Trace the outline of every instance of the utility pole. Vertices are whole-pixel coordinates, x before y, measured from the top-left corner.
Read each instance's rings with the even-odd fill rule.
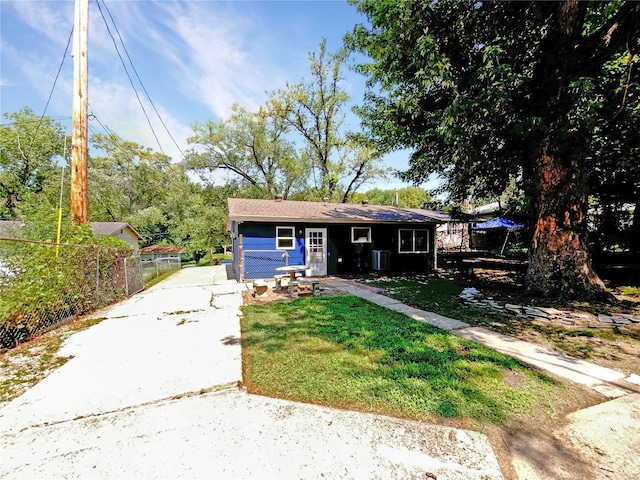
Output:
[[[75,0],[73,51],[74,67],[72,133],[71,182],[70,188],[71,200],[71,213],[74,224],[79,225],[87,223],[87,162],[88,152],[87,129],[88,117],[87,113],[88,91],[88,10],[89,0]]]

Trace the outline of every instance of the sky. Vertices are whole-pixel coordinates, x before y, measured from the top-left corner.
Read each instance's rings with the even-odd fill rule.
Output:
[[[264,104],[270,92],[309,77],[309,52],[318,51],[321,40],[326,37],[328,52],[341,48],[343,35],[367,20],[353,7],[343,0],[234,1],[108,0],[91,0],[89,7],[89,133],[105,133],[103,125],[121,137],[165,153],[177,160],[187,148],[194,122],[225,119],[234,103],[252,110]],[[63,0],[34,1],[26,0],[0,0],[0,109],[2,113],[13,113],[28,105],[38,116],[44,112],[48,97],[53,92],[45,114],[59,121],[71,132],[73,65],[70,45],[66,56],[65,51],[73,25],[74,2]],[[346,69],[343,87],[356,105],[362,101],[366,79]],[[407,167],[408,152],[397,152],[384,159],[386,166],[401,170]],[[136,89],[132,85],[108,30],[118,42],[120,36],[136,71],[129,64],[122,46],[118,45]],[[405,186],[396,178],[369,187],[391,188]],[[356,116],[348,115],[347,125],[352,131],[359,128]],[[149,102],[136,77],[136,72],[153,103]],[[136,96],[142,100],[144,111]]]

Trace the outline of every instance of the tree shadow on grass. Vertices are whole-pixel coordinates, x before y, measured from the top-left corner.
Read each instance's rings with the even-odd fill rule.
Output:
[[[331,397],[341,405],[352,403],[355,397],[365,405],[376,405],[391,414],[414,418],[433,416],[476,418],[502,424],[514,409],[525,409],[537,399],[522,392],[519,385],[508,385],[504,379],[504,371],[518,371],[529,389],[546,391],[558,383],[549,377],[529,369],[518,361],[482,346],[457,337],[446,331],[411,319],[406,316],[355,297],[334,297],[307,298],[244,308],[243,339],[250,356],[259,351],[264,362],[287,362],[292,358],[297,359],[282,372],[290,378],[271,377],[274,383],[304,382],[307,389],[300,400],[312,401],[316,391],[321,391],[323,398]],[[252,368],[267,368],[277,370],[279,366],[258,365],[252,360]],[[329,384],[318,384],[326,378],[331,378]],[[286,390],[277,390],[286,397]],[[302,395],[298,387],[295,395]]]

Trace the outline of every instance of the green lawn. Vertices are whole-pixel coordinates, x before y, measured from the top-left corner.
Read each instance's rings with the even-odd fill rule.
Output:
[[[575,329],[552,325],[545,325],[519,318],[514,315],[508,315],[468,306],[457,299],[463,288],[452,281],[441,279],[405,279],[379,280],[367,283],[384,290],[384,294],[412,306],[466,322],[471,325],[484,327],[508,335],[518,335],[523,332],[536,332],[549,344],[561,352],[580,358],[594,358],[594,345],[586,339],[594,337],[615,341],[637,344],[640,339],[638,331],[610,330],[596,330],[585,328]],[[567,307],[560,305],[548,305],[563,308]],[[598,309],[591,309],[597,315]],[[519,299],[515,303],[527,300]],[[628,288],[629,293],[634,291]]]
[[[420,420],[436,417],[460,417],[498,424],[542,408],[548,413],[553,410],[553,403],[567,393],[568,387],[530,369],[518,362],[495,351],[459,338],[445,331],[411,319],[406,316],[353,296],[333,297],[327,296],[243,307],[242,329],[244,381],[250,392],[300,401],[374,412]]]
[[[491,313],[479,308],[469,307],[456,300],[463,288],[451,280],[439,279],[420,280],[415,279],[393,279],[373,281],[368,283],[384,290],[386,295],[418,308],[440,314],[448,317],[475,324],[480,324],[484,321],[490,321],[496,317],[495,313]]]

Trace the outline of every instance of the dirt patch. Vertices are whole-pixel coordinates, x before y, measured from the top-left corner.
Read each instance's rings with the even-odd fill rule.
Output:
[[[74,333],[96,324],[105,318],[80,318],[41,335],[12,349],[0,351],[0,407],[5,403],[19,396],[68,361],[70,357],[61,357],[57,355],[57,351],[65,340]]]
[[[463,274],[453,271],[440,271],[440,276],[454,281],[463,287],[475,287],[482,296],[503,305],[507,303],[536,307],[551,307],[561,310],[574,312],[583,316],[583,320],[572,319],[575,324],[569,325],[561,321],[534,320],[518,318],[514,315],[495,315],[490,321],[484,320],[472,324],[526,341],[547,347],[559,352],[628,374],[640,374],[640,323],[632,323],[624,326],[616,325],[607,325],[598,321],[598,314],[626,313],[640,316],[640,296],[620,295],[617,290],[612,290],[618,300],[616,304],[570,302],[554,302],[525,295],[523,275],[507,271],[483,269],[474,269],[473,274]]]
[[[292,300],[292,297],[287,288],[286,285],[280,289],[275,289],[272,284],[268,284],[268,288],[264,293],[258,294],[251,290],[247,290],[243,292],[244,302],[245,305],[255,305],[266,304],[277,301],[285,301]],[[298,298],[303,297],[314,296],[310,286],[302,284],[298,290]],[[336,293],[335,289],[321,282],[319,295],[335,295]]]

